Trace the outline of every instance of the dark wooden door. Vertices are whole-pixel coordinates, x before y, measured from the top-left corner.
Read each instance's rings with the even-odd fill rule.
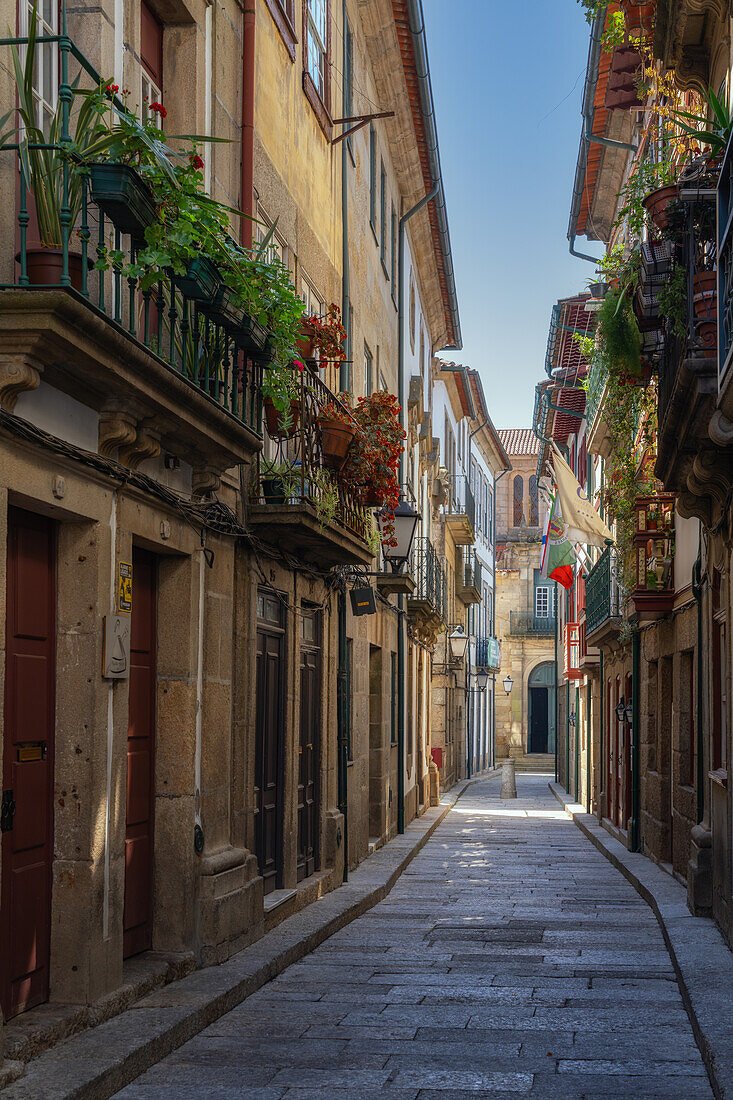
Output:
[[[547,753],[548,749],[548,691],[546,687],[530,687],[530,736],[529,753]]]
[[[318,865],[318,781],[321,708],[320,703],[320,684],[321,662],[319,616],[317,612],[304,609],[302,613],[300,680],[300,734],[299,757],[298,812],[298,846],[297,875],[298,881],[314,873]]]
[[[55,710],[55,529],[48,519],[15,509],[9,509],[8,522],[5,718],[3,754],[2,881],[0,904],[0,1002],[6,1019],[48,999],[53,833],[53,789]]]
[[[131,651],[129,693],[129,715],[127,749],[127,777],[124,914],[123,919],[124,939],[123,948],[124,958],[152,948],[153,855],[154,837],[154,800],[153,795],[156,712],[156,564],[154,555],[136,549],[133,553],[133,574],[131,626]]]
[[[282,818],[282,752],[284,709],[283,687],[284,663],[284,649],[283,608],[278,598],[268,593],[259,593],[258,599],[255,784],[255,844],[260,874],[264,881],[264,892],[269,893],[281,886],[282,858],[281,824]]]

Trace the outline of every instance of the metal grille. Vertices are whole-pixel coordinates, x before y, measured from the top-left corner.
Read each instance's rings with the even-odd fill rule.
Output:
[[[416,588],[411,598],[427,601],[436,614],[440,616],[443,622],[447,622],[448,612],[447,583],[445,569],[434,547],[427,537],[422,536],[415,539],[413,549],[411,571],[416,583]]]

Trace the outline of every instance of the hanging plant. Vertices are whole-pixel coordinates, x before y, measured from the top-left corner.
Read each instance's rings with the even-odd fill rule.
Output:
[[[630,293],[613,289],[606,296],[598,313],[598,325],[597,330],[600,352],[611,373],[618,378],[638,378],[641,374],[641,357],[642,337],[632,308]]]

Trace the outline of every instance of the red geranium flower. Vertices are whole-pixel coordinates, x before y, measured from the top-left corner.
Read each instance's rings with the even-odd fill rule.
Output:
[[[154,112],[160,115],[161,118],[165,118],[167,115],[167,110],[161,103],[157,102],[152,102],[149,106],[150,111]]]
[[[201,156],[197,154],[192,154],[190,157],[190,162],[193,167],[197,169],[204,169],[204,162]]]

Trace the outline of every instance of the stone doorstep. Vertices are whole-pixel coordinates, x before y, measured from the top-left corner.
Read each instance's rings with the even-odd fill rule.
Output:
[[[63,1040],[109,1020],[143,997],[171,982],[184,977],[195,969],[194,954],[168,955],[150,951],[123,962],[123,980],[121,986],[88,1005],[60,1003],[46,1003],[16,1017],[5,1024],[2,1033],[5,1061],[0,1063],[0,1088],[5,1082],[2,1076],[9,1062],[15,1063],[19,1076],[23,1071],[24,1065]]]
[[[630,852],[588,813],[582,805],[573,802],[558,783],[550,782],[549,788],[569,816],[600,852],[619,870],[651,908],[657,919],[672,961],[683,1001],[716,1098],[726,1100],[733,1098],[733,1017],[730,998],[733,987],[733,955],[712,919],[695,917],[687,907],[685,887],[644,854]]]
[[[45,1009],[53,1011],[66,1006],[44,1006],[13,1021],[4,1028],[8,1061],[0,1066],[0,1086],[4,1100],[105,1100],[240,1003],[287,968],[386,897],[405,868],[419,852],[469,785],[497,773],[490,770],[471,780],[461,782],[443,795],[439,806],[430,808],[408,825],[403,835],[397,836],[349,873],[349,881],[279,924],[277,928],[220,965],[195,969],[176,982],[159,975],[156,982],[122,1000],[122,989],[102,1000],[111,1004],[108,1013],[95,1015],[99,1006],[68,1006],[76,1021],[74,1028],[54,1022],[26,1047],[28,1064],[19,1061],[18,1049],[8,1037],[29,1018]],[[140,965],[148,956],[129,961]],[[94,1033],[88,1029],[101,1025]]]

